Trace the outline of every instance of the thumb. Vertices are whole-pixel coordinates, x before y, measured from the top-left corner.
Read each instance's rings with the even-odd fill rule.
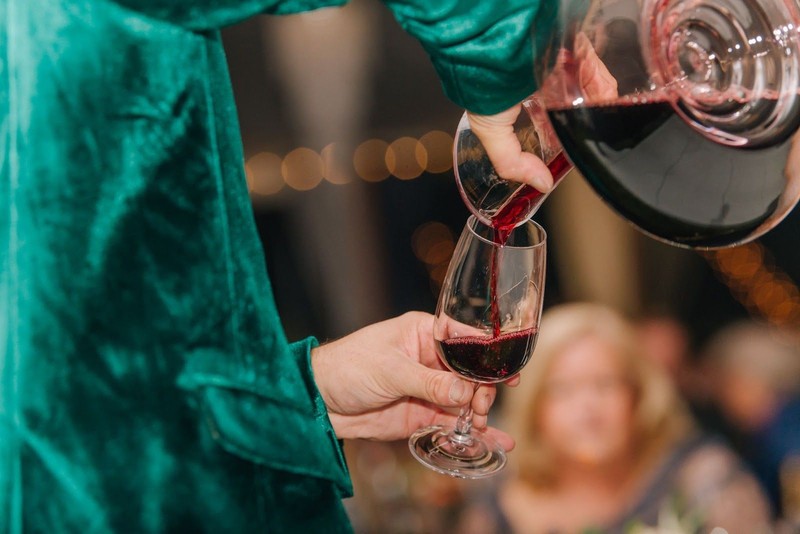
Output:
[[[472,384],[460,378],[452,372],[431,369],[410,360],[403,367],[402,371],[394,374],[394,380],[397,391],[401,396],[410,396],[443,407],[458,407],[467,404],[471,399],[474,393],[474,388]]]
[[[540,191],[545,193],[551,190],[553,185],[553,177],[544,162],[533,154],[523,151],[522,147],[513,127],[521,110],[521,103],[505,111],[491,116],[468,113],[469,120],[471,129],[483,145],[496,171],[501,178],[528,184]]]

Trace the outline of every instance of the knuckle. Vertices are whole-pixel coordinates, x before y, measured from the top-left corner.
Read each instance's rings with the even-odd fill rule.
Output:
[[[417,322],[422,320],[429,315],[420,311],[409,311],[400,316],[407,321]]]
[[[441,393],[445,377],[441,374],[437,373],[430,373],[425,382],[425,393],[427,398],[433,400],[438,400],[442,395]]]
[[[503,158],[493,163],[497,174],[504,178],[509,179],[517,179],[519,176],[519,168],[516,162],[510,162]]]

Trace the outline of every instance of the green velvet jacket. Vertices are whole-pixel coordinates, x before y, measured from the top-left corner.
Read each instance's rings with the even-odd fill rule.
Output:
[[[0,0],[0,449],[0,533],[153,533],[346,532],[351,530],[340,499],[353,493],[346,465],[311,373],[308,354],[314,339],[288,344],[275,308],[245,184],[238,126],[218,29],[258,13],[286,14],[342,3],[337,0]],[[477,112],[495,112],[533,92],[529,29],[537,8],[530,0],[400,0],[387,2],[404,28],[418,38],[430,54],[451,98]]]

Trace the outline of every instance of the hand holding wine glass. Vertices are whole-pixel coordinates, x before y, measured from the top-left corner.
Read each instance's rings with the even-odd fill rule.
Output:
[[[545,271],[546,237],[544,230],[531,220],[510,231],[503,244],[497,242],[494,229],[481,223],[473,216],[468,221],[451,260],[438,303],[433,333],[440,359],[450,370],[473,382],[474,388],[507,380],[516,375],[529,360],[534,350],[541,313]],[[410,439],[411,452],[425,465],[438,472],[464,478],[483,478],[497,473],[506,463],[505,448],[490,435],[473,431],[473,406],[465,405],[454,424],[438,423],[419,430]]]
[[[487,413],[495,397],[495,385],[485,384],[473,395],[473,386],[445,368],[437,356],[433,334],[434,316],[425,313],[411,312],[396,318],[371,325],[343,338],[313,349],[311,359],[316,384],[324,401],[336,435],[341,439],[372,439],[385,441],[403,439],[422,426],[434,424],[454,424],[456,416],[449,411],[470,402],[476,413],[476,427],[485,427]],[[486,432],[505,448],[512,449],[515,443],[508,435],[490,427]],[[505,383],[513,386],[519,382],[518,376]]]

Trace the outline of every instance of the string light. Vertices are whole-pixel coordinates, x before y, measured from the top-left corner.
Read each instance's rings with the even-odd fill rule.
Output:
[[[452,167],[453,163],[452,149],[453,145],[453,137],[446,132],[434,130],[425,134],[421,137],[417,146],[417,159],[427,172],[434,173],[441,173],[449,171]],[[422,155],[420,152],[424,150],[426,164],[422,164]]]
[[[274,154],[262,152],[249,160],[245,167],[246,174],[249,190],[256,195],[263,196],[273,195],[278,192],[284,187],[285,183],[281,170],[282,163],[283,159]]]
[[[385,156],[388,146],[387,142],[377,139],[371,139],[358,146],[353,157],[354,168],[359,176],[366,181],[371,182],[375,182],[382,181],[390,175],[390,172],[386,165]]]
[[[355,175],[368,182],[379,182],[392,175],[402,180],[409,180],[419,177],[424,172],[435,174],[447,172],[452,168],[452,152],[453,138],[444,131],[434,130],[423,135],[419,140],[409,137],[402,137],[389,144],[379,139],[371,139],[359,144],[352,156],[352,167],[350,167],[350,158],[338,143],[330,143],[318,154],[312,149],[303,147],[293,150],[283,158],[268,152],[259,153],[248,161],[245,168],[249,190],[256,196],[276,195],[286,185],[300,191],[307,191],[319,185],[323,179],[338,185],[351,183]]]
[[[385,154],[385,160],[386,166],[391,174],[402,180],[408,180],[420,176],[426,167],[428,158],[426,149],[417,140],[410,137],[401,137],[393,142],[388,148]]]
[[[345,166],[344,159],[341,153],[340,146],[336,143],[331,143],[324,148],[320,154],[323,164],[323,177],[330,182],[334,184],[341,185],[352,182],[352,175]]]
[[[286,183],[291,187],[300,191],[306,191],[314,188],[321,182],[323,173],[323,165],[322,158],[313,150],[309,148],[301,147],[290,152],[284,159],[281,168],[283,177]]]

